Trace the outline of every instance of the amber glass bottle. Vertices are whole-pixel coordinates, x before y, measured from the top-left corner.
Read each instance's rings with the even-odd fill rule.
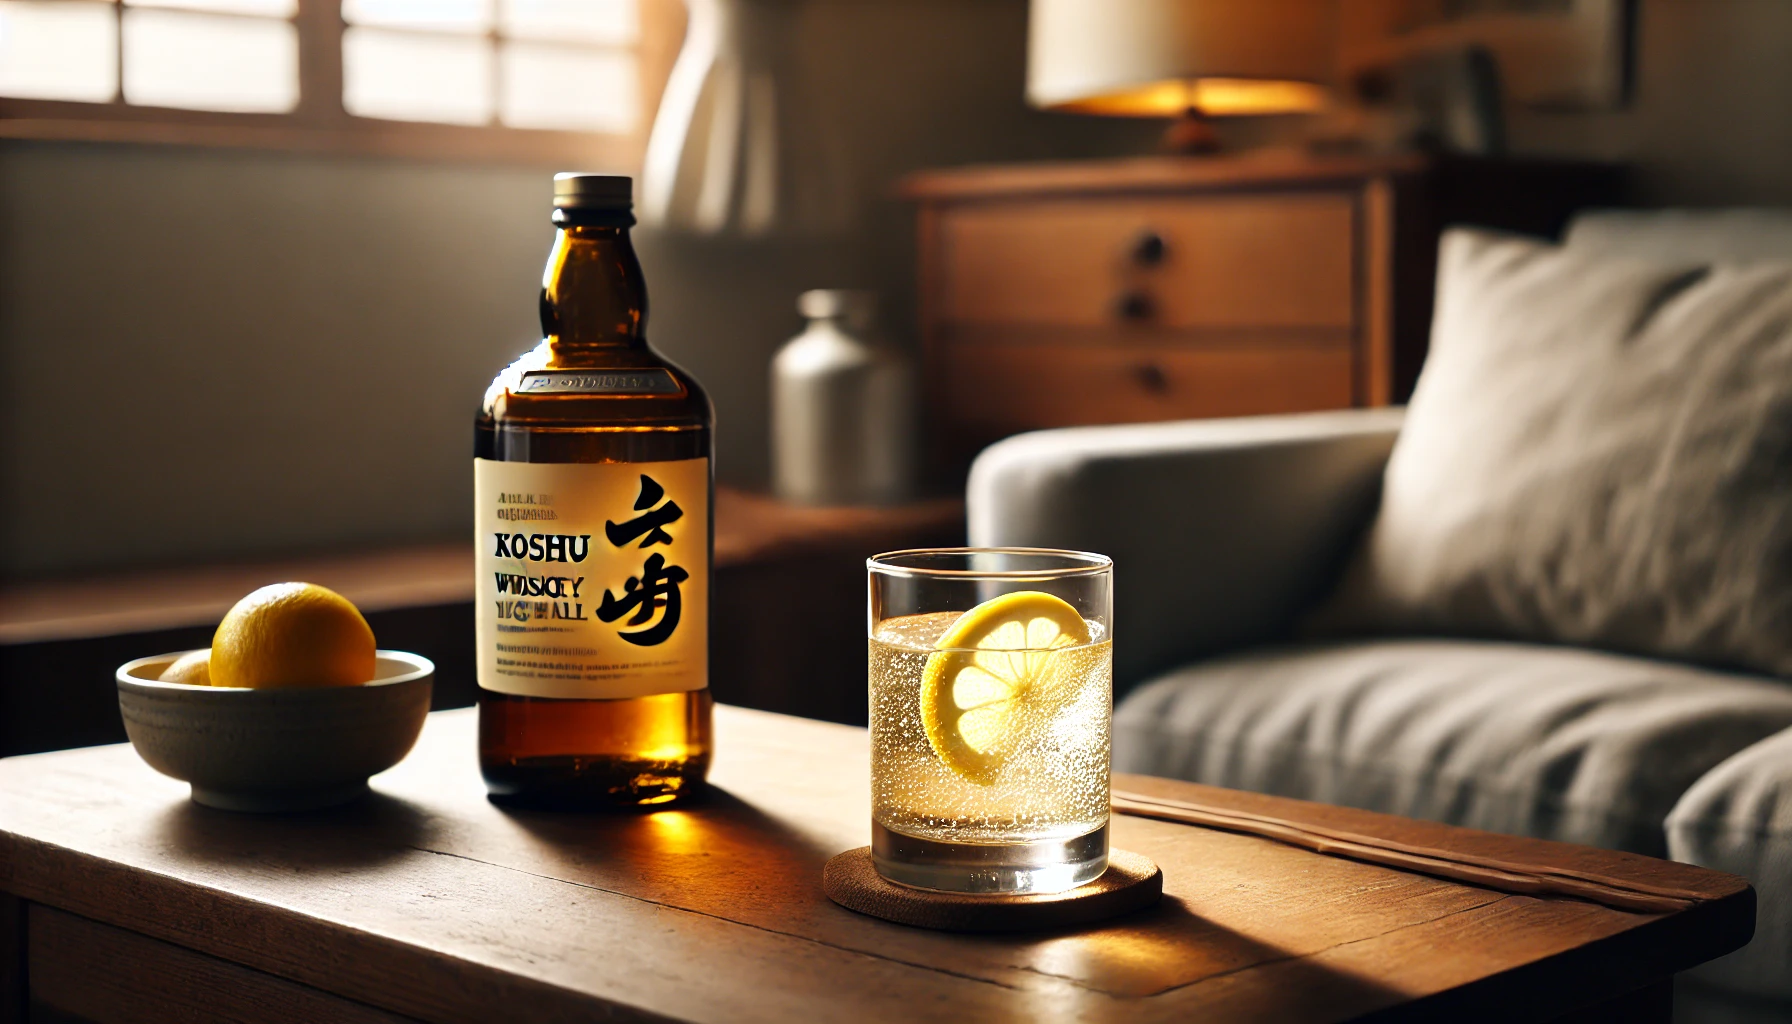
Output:
[[[544,339],[494,379],[477,420],[475,450],[478,580],[477,628],[481,766],[491,795],[499,801],[566,807],[636,806],[671,802],[702,788],[711,755],[711,699],[707,686],[709,584],[713,535],[712,408],[696,381],[647,345],[645,283],[629,237],[632,183],[628,177],[561,174],[554,179],[556,239],[545,270],[540,310]]]

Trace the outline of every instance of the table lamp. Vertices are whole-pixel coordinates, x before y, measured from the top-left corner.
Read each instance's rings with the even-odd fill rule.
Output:
[[[1208,118],[1317,112],[1325,107],[1333,54],[1333,0],[1031,0],[1027,92],[1030,104],[1043,109],[1112,116],[1177,117],[1165,137],[1165,148],[1179,152],[1212,152],[1219,147]]]

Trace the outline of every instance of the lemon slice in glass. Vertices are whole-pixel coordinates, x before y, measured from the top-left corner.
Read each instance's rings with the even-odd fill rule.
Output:
[[[1026,734],[1045,720],[1040,708],[1050,702],[1057,687],[1058,650],[1090,642],[1089,627],[1079,613],[1064,600],[1043,592],[1025,591],[1007,594],[975,606],[961,616],[935,643],[937,652],[929,656],[921,684],[922,716],[929,742],[937,756],[960,777],[983,786],[994,782],[1007,758]]]

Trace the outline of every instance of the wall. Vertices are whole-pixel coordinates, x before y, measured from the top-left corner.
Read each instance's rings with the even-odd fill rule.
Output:
[[[550,235],[547,167],[514,168],[167,147],[0,142],[0,553],[0,576],[16,578],[464,536],[470,503],[470,423],[478,398],[494,372],[536,338],[535,295]],[[899,338],[910,318],[911,219],[890,189],[901,172],[936,164],[1144,151],[1156,126],[1042,115],[1023,106],[1025,0],[804,0],[794,10],[795,81],[811,92],[840,152],[854,219],[831,236],[751,242],[639,234],[651,295],[650,337],[703,380],[718,404],[718,472],[725,481],[753,485],[766,476],[765,373],[771,351],[798,326],[793,297],[804,287],[866,285],[893,297],[887,315]]]
[[[31,143],[0,148],[0,481],[0,571],[14,576],[449,535],[469,516],[470,418],[485,380],[530,338],[540,264],[549,238],[542,172],[303,157],[244,151]]]
[[[1521,150],[1629,161],[1636,166],[1640,200],[1651,205],[1792,205],[1792,3],[1787,0],[1642,0],[1638,5],[1634,101],[1624,110],[1586,115],[1511,111],[1511,142]]]

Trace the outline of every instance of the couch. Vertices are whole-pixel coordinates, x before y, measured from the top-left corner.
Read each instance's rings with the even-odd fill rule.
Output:
[[[1757,889],[1757,932],[1749,947],[1693,972],[1676,988],[1679,1019],[1717,1021],[1792,1020],[1792,682],[1775,674],[1570,644],[1424,634],[1316,633],[1309,615],[1332,591],[1378,508],[1385,470],[1407,414],[1394,407],[1240,419],[1062,429],[1017,436],[986,449],[973,466],[967,493],[971,544],[1048,546],[1102,551],[1116,559],[1115,768],[1489,829],[1670,857],[1747,876]],[[1563,248],[1623,259],[1792,260],[1792,215],[1767,211],[1591,213],[1571,224]]]

